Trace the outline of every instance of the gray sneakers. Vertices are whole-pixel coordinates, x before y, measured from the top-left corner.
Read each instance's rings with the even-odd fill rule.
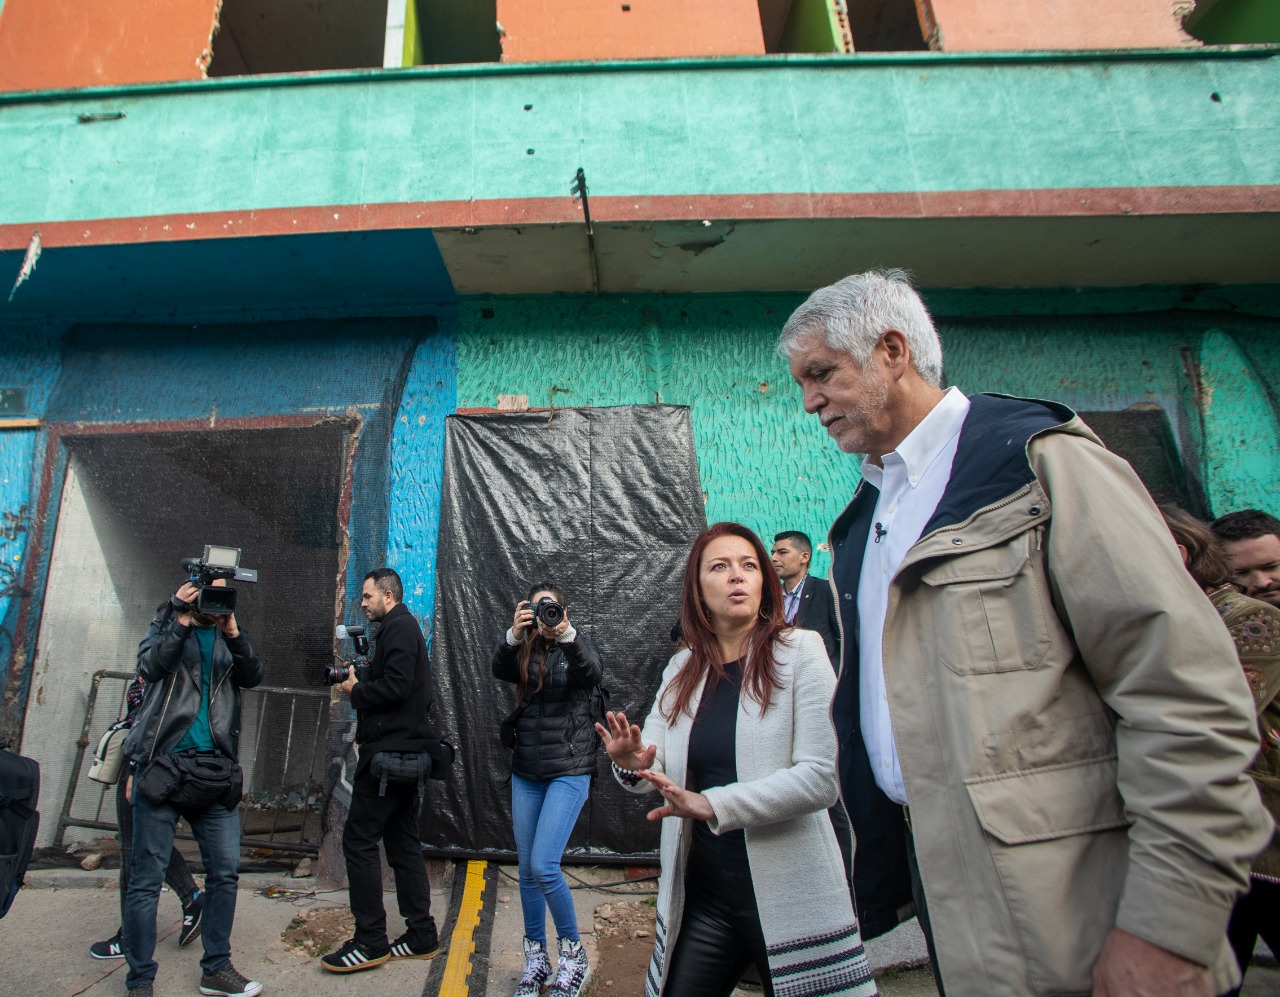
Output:
[[[525,937],[523,941],[525,960],[525,968],[513,997],[539,997],[542,985],[546,983],[552,975],[552,968],[545,947],[545,943]]]
[[[248,979],[238,972],[232,965],[228,965],[213,973],[206,973],[202,975],[199,989],[201,994],[210,997],[256,997],[262,990],[262,983]]]
[[[562,938],[558,942],[559,959],[555,980],[547,992],[546,997],[579,997],[587,981],[589,974],[587,957],[581,942]]]

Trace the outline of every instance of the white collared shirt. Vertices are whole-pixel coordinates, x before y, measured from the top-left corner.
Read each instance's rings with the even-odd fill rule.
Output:
[[[948,484],[962,426],[969,409],[969,399],[953,386],[895,450],[884,456],[882,467],[865,458],[860,469],[867,482],[880,490],[868,539],[858,588],[860,725],[874,776],[881,789],[898,804],[908,803],[890,717],[885,685],[883,635],[891,579],[933,515]]]
[[[802,586],[807,576],[807,571],[788,592],[783,582],[784,610],[785,621],[789,624],[793,623],[797,614]]]

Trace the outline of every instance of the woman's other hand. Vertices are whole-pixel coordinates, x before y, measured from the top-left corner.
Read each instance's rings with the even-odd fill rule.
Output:
[[[683,789],[666,776],[657,772],[642,769],[636,773],[651,783],[660,791],[665,801],[665,805],[649,812],[647,816],[650,821],[657,821],[667,817],[691,818],[705,821],[715,818],[714,809],[705,795]]]
[[[595,728],[601,737],[610,759],[620,768],[631,771],[648,769],[654,762],[657,751],[656,746],[644,746],[640,728],[627,720],[625,713],[608,711],[605,715],[606,724],[595,723]]]
[[[515,640],[519,641],[524,639],[526,633],[533,623],[533,611],[529,609],[530,603],[526,600],[522,600],[517,606],[513,617],[512,634]]]

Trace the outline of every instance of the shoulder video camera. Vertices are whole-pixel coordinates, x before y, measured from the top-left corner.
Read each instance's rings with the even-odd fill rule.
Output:
[[[213,582],[219,579],[255,583],[259,580],[257,569],[240,568],[241,549],[223,546],[205,545],[203,558],[187,558],[182,560],[181,566],[189,575],[190,582],[200,590],[193,606],[195,612],[210,616],[228,616],[235,612],[237,590],[230,586],[213,586]]]
[[[369,651],[369,643],[365,627],[337,625],[334,636],[339,640],[352,639],[356,656],[351,662],[341,661],[324,667],[324,673],[327,684],[336,685],[345,681],[353,668],[358,682],[367,680],[369,669],[368,655]]]

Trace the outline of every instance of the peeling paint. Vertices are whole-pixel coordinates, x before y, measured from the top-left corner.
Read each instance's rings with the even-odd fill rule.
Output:
[[[19,286],[28,280],[34,271],[42,251],[40,230],[35,230],[32,235],[16,280],[7,299],[12,302]]]

